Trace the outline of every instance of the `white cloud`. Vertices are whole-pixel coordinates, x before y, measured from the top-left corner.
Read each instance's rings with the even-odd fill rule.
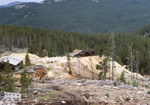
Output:
[[[0,5],[5,5],[12,2],[16,1],[25,2],[40,2],[44,0],[0,0]]]

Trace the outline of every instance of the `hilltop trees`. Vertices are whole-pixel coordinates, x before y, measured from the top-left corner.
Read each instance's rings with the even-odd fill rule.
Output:
[[[117,56],[120,56],[116,58],[113,59],[124,65],[128,65],[128,59],[125,58],[130,55],[129,52],[128,48],[131,43],[133,43],[132,49],[135,50],[134,52],[133,50],[133,56],[135,52],[138,49],[139,53],[139,64],[138,68],[140,73],[142,69],[147,73],[148,73],[149,60],[148,59],[149,54],[148,54],[150,46],[150,38],[148,37],[144,37],[145,33],[149,32],[149,28],[144,29],[137,32],[138,33],[125,34],[117,33],[113,34],[113,35],[100,33],[96,34],[82,34],[71,32],[62,31],[56,30],[51,31],[51,30],[36,29],[34,28],[22,27],[4,26],[0,26],[0,40],[1,38],[0,45],[0,50],[5,51],[9,50],[11,44],[11,50],[14,51],[14,49],[12,48],[27,49],[28,47],[28,52],[31,53],[36,54],[41,57],[46,56],[50,56],[48,57],[54,56],[58,56],[63,55],[75,49],[95,49],[95,55],[102,55],[104,54],[104,50],[108,44],[109,43],[110,43],[109,51],[114,53],[115,55],[117,51]],[[143,35],[138,35],[139,33]],[[111,75],[113,76],[113,72],[112,73]],[[109,36],[113,36],[112,38]],[[109,39],[111,40],[109,41],[107,40]],[[114,69],[114,66],[113,68],[112,72]],[[114,39],[114,41],[112,40],[111,39]],[[113,61],[112,64],[113,66]]]

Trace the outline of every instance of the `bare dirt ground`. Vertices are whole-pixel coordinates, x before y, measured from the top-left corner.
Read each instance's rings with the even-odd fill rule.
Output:
[[[115,67],[114,74],[114,79],[116,80],[121,74],[124,70],[126,79],[130,81],[131,82],[127,85],[119,82],[118,81],[117,86],[114,86],[114,81],[109,80],[105,81],[102,81],[98,80],[98,75],[100,71],[101,70],[96,70],[96,65],[104,58],[102,58],[98,56],[84,57],[78,58],[71,58],[71,67],[73,74],[69,76],[68,71],[67,58],[66,56],[60,57],[44,57],[42,58],[37,56],[33,54],[29,54],[31,61],[32,65],[41,65],[46,66],[48,70],[47,74],[42,81],[34,79],[33,78],[32,86],[30,86],[29,91],[29,97],[25,98],[22,102],[17,104],[24,105],[150,105],[150,94],[147,93],[150,89],[148,86],[146,89],[145,85],[150,85],[150,82],[145,78],[138,74],[138,82],[139,86],[137,87],[133,87],[132,84],[133,81],[130,80],[131,74],[131,72],[126,69],[122,66],[116,62],[114,62],[116,69]],[[9,56],[12,56],[20,58],[24,60],[26,53],[15,53],[11,54],[3,54],[1,58]],[[111,78],[111,76],[112,70],[110,69],[107,74],[107,78]],[[94,79],[96,80],[91,80],[92,78],[92,73],[93,71]]]
[[[32,88],[30,93],[30,97],[21,103],[19,104],[24,105],[32,105],[30,104],[37,105],[149,105],[150,103],[150,94],[146,93],[150,90],[149,88],[142,87],[142,85],[138,84],[141,86],[137,87],[133,87],[131,83],[131,85],[125,85],[121,83],[117,86],[115,86],[113,85],[113,81],[108,81],[90,80],[51,80],[53,81],[48,81],[45,83],[34,83],[34,88]],[[106,95],[110,94],[109,95],[109,96]]]

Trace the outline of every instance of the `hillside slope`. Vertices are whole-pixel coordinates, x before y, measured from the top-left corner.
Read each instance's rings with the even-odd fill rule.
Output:
[[[12,7],[6,8],[0,8],[0,24],[10,25],[21,26],[25,26],[42,28],[51,29],[56,29],[85,33],[90,33],[105,32],[105,33],[114,31],[115,32],[133,32],[141,27],[145,26],[145,25],[150,23],[150,10],[149,12],[150,6],[150,1],[148,0],[74,0],[45,0],[44,2],[37,4],[39,3],[32,3],[17,5]]]
[[[37,65],[43,65],[49,69],[47,76],[49,78],[53,78],[57,79],[60,78],[64,79],[73,78],[77,78],[92,79],[92,70],[93,68],[94,79],[98,79],[100,77],[98,77],[100,70],[96,70],[96,66],[102,59],[101,57],[97,56],[84,57],[78,58],[71,58],[71,67],[73,74],[74,75],[69,75],[68,72],[69,69],[67,65],[67,58],[66,56],[60,57],[39,57],[33,54],[29,54],[32,64]],[[114,77],[116,80],[119,76],[120,77],[121,74],[124,70],[126,78],[130,79],[131,75],[131,72],[126,69],[116,62],[114,62],[116,69],[115,67],[114,73]],[[14,53],[9,56],[19,57],[18,58],[24,59],[26,54],[24,53]],[[111,76],[112,70],[110,69],[107,74],[107,78],[111,78]],[[143,77],[139,74],[138,73],[138,78],[141,79],[143,79]],[[135,74],[136,76],[136,73]]]

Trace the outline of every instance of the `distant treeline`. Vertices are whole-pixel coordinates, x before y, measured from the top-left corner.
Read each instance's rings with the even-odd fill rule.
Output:
[[[104,34],[100,33],[96,34],[83,34],[70,32],[55,30],[50,30],[38,29],[26,27],[22,27],[4,26],[0,26],[0,42],[1,50],[8,49],[11,51],[14,48],[18,48],[22,49],[24,48],[28,48],[28,52],[35,54],[42,57],[45,56],[50,56],[48,57],[55,56],[60,56],[72,51],[75,49],[95,49],[95,55],[102,55],[105,48],[108,42],[109,37],[110,39],[110,34]],[[125,34],[123,34],[119,33],[115,34],[116,52],[117,55],[119,56],[120,60],[117,60],[121,63],[125,65],[127,64],[127,60],[126,58],[130,53],[128,49],[132,42],[133,44],[133,55],[135,51],[139,51],[139,60],[140,64],[139,66],[140,70],[144,69],[147,74],[150,68],[149,67],[150,57],[149,58],[150,51],[150,38],[146,36],[148,36],[150,31],[150,27],[149,26],[145,26],[145,27],[135,33]],[[145,32],[143,31],[146,30]]]

